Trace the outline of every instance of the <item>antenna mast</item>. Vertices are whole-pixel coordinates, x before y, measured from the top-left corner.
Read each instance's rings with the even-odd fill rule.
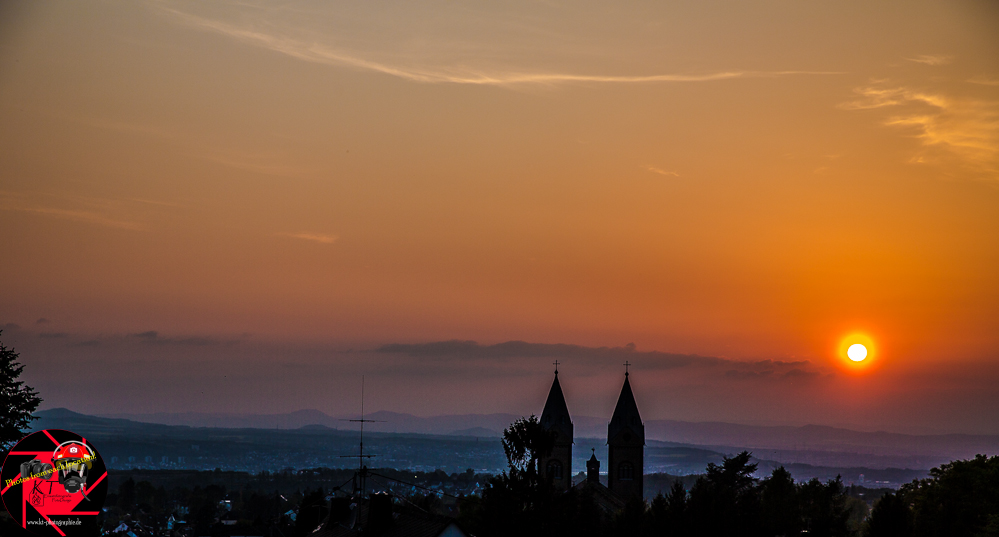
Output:
[[[360,432],[359,453],[356,455],[341,455],[340,458],[358,458],[358,470],[354,475],[353,495],[363,498],[365,494],[366,479],[369,473],[368,469],[363,463],[364,459],[376,457],[373,455],[365,455],[363,448],[363,435],[364,423],[373,422],[381,422],[385,420],[369,420],[364,418],[364,377],[362,374],[361,401],[361,419],[356,419],[340,420],[351,422],[360,423]]]

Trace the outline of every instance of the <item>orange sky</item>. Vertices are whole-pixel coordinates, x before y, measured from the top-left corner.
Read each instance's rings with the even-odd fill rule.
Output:
[[[333,412],[352,405],[320,384],[295,390],[293,367],[329,366],[330,385],[346,391],[365,370],[387,388],[379,408],[449,414],[462,395],[476,412],[531,412],[549,380],[549,356],[464,359],[441,370],[424,355],[370,352],[387,344],[471,339],[485,346],[510,340],[656,351],[725,359],[696,373],[660,368],[658,354],[638,354],[635,372],[648,371],[644,405],[654,417],[999,432],[999,252],[999,9],[994,2],[568,2],[163,2],[4,2],[0,16],[0,321],[48,405],[101,413],[127,403],[143,411],[233,408],[264,412],[313,407]],[[617,357],[581,360],[578,409],[597,416],[620,381]],[[172,397],[143,361],[181,368],[196,358],[212,367],[169,374],[168,387],[210,385],[230,367],[247,372],[212,399]],[[877,360],[860,375],[841,367],[840,340],[861,331],[878,344]],[[57,380],[37,368],[91,363],[94,383],[138,385],[131,396]],[[799,362],[817,385],[805,388],[749,376],[760,361]],[[251,399],[238,395],[273,378],[280,365],[285,387]],[[451,398],[428,397],[442,377],[455,387]],[[776,366],[772,378],[796,367]]]

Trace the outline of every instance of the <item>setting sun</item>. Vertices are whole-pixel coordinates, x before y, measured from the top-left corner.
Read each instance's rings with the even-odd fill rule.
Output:
[[[853,332],[842,338],[839,342],[836,355],[840,363],[850,370],[856,371],[865,370],[876,360],[872,360],[878,356],[877,347],[871,337],[861,332]]]

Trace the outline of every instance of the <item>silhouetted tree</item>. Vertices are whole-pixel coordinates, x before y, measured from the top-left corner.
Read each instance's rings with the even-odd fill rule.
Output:
[[[864,532],[864,537],[911,537],[913,533],[913,515],[909,506],[899,494],[888,493],[876,502]]]
[[[536,416],[532,415],[528,418],[521,418],[514,422],[509,428],[505,429],[502,443],[511,474],[516,472],[537,482],[539,472],[538,464],[541,459],[549,456],[554,446],[555,435],[543,428]]]
[[[646,535],[652,536],[683,537],[691,534],[688,520],[687,501],[687,493],[681,481],[675,481],[666,495],[660,493],[651,501],[647,514]]]
[[[133,479],[129,478],[128,480],[123,482],[119,485],[117,497],[118,497],[118,505],[122,510],[129,511],[135,506],[136,500],[136,485]]]
[[[20,354],[0,343],[0,455],[5,456],[12,446],[24,436],[24,431],[28,429],[32,420],[36,419],[32,414],[37,408],[41,401],[36,392],[18,379],[24,367],[16,361]]]
[[[221,514],[220,505],[226,494],[225,487],[212,484],[203,488],[195,487],[191,492],[189,503],[190,516],[189,521],[198,535],[208,535],[211,528]]]
[[[796,535],[802,530],[802,521],[801,508],[798,496],[798,489],[790,473],[782,466],[781,466],[773,470],[769,477],[760,484],[762,525],[766,535]]]
[[[665,495],[660,491],[649,504],[643,534],[647,536],[656,536],[665,535],[668,527],[668,513],[668,503]]]
[[[688,503],[687,492],[681,482],[677,481],[672,487],[667,497],[667,521],[668,529],[667,534],[678,536],[691,535],[690,517]]]
[[[990,525],[994,528],[999,517],[999,455],[989,458],[984,455],[977,455],[974,459],[947,463],[931,470],[930,478],[917,481],[903,486],[900,492],[905,501],[913,506],[914,524],[914,535],[919,537],[926,536],[970,537],[984,533]]]
[[[555,434],[542,428],[536,416],[519,419],[505,430],[502,443],[508,463],[508,470],[490,481],[479,503],[467,502],[463,508],[472,512],[465,520],[476,534],[483,535],[551,535],[560,528],[550,522],[559,518],[556,508],[572,508],[556,501],[556,495],[549,479],[544,479],[539,471],[539,461],[549,456],[554,446]]]
[[[850,534],[847,524],[849,516],[844,488],[841,480],[838,475],[836,480],[831,480],[824,484],[815,478],[801,485],[798,490],[798,494],[802,513],[809,535],[819,537],[845,537]]]
[[[980,534],[981,537],[999,537],[999,514],[993,514],[989,516],[988,521],[982,532]]]
[[[846,495],[846,506],[849,516],[847,520],[847,525],[850,535],[860,536],[870,513],[870,509],[865,500],[854,496],[848,492]]]
[[[154,497],[156,490],[154,486],[149,481],[141,481],[135,484],[135,502],[140,510],[147,512],[152,512],[154,505]]]
[[[760,509],[759,492],[756,487],[757,479],[752,476],[758,465],[749,463],[751,455],[745,451],[731,458],[725,457],[721,466],[709,462],[706,475],[698,479],[690,493],[689,504],[692,528],[700,535],[754,536],[760,533],[759,513]]]

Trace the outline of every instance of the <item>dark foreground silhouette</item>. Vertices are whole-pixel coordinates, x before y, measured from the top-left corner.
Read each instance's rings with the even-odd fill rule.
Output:
[[[483,474],[378,470],[387,479],[371,483],[371,489],[390,491],[393,511],[410,511],[454,519],[465,532],[478,537],[509,536],[724,536],[989,537],[999,537],[999,456],[957,461],[932,469],[929,478],[912,482],[874,502],[870,511],[866,502],[837,480],[795,482],[788,471],[780,467],[762,479],[753,476],[757,468],[747,451],[707,466],[705,474],[676,483],[669,490],[650,499],[625,502],[607,497],[601,487],[584,484],[560,493],[539,474],[538,464],[551,444],[535,418],[514,422],[503,439],[509,469],[498,477]],[[252,475],[244,472],[128,471],[129,479],[115,483],[100,520],[105,534],[165,535],[173,537],[253,535],[303,537],[330,523],[337,504],[356,502],[349,489],[351,470],[316,469]],[[0,535],[21,533],[16,522],[0,514]],[[431,492],[429,487],[452,491],[451,496]]]
[[[999,456],[952,462],[932,470],[929,478],[912,482],[878,500],[870,512],[865,501],[849,496],[839,478],[822,483],[818,479],[797,483],[782,466],[763,479],[752,477],[757,468],[747,451],[723,460],[721,465],[709,464],[704,475],[699,477],[689,491],[678,481],[667,494],[659,494],[649,502],[632,500],[620,508],[602,500],[593,488],[577,487],[566,493],[557,493],[538,473],[537,461],[544,458],[547,442],[534,417],[518,421],[506,431],[504,444],[509,460],[509,471],[493,479],[480,497],[466,498],[461,504],[460,523],[469,533],[482,537],[509,535],[584,536],[734,536],[757,537],[785,536],[946,537],[999,537]]]

